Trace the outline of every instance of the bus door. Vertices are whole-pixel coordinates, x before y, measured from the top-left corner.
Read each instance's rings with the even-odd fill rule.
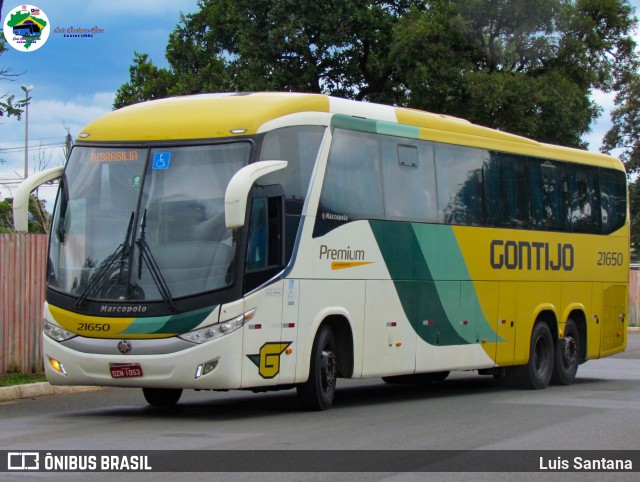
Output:
[[[295,357],[288,356],[297,337],[297,329],[295,320],[287,320],[286,330],[283,323],[283,305],[285,301],[285,280],[276,278],[284,266],[284,199],[282,187],[278,185],[254,186],[248,215],[244,280],[244,290],[246,294],[244,301],[244,311],[256,310],[251,319],[247,321],[244,331],[242,366],[242,387],[255,387],[279,384],[283,364],[287,365],[287,373],[291,372],[295,373]],[[295,375],[286,377],[292,380]]]

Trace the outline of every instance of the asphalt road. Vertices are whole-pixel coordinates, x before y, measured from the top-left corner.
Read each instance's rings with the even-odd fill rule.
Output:
[[[640,333],[630,333],[627,351],[614,357],[591,361],[581,366],[576,383],[567,387],[549,387],[535,392],[494,388],[490,377],[479,376],[474,372],[454,373],[445,382],[422,388],[386,385],[380,380],[340,380],[334,405],[330,411],[310,413],[299,409],[294,391],[255,394],[239,391],[222,393],[186,391],[177,408],[159,409],[147,406],[140,391],[132,389],[105,389],[97,392],[62,395],[21,400],[0,404],[0,450],[230,450],[290,449],[371,450],[389,449],[424,450],[464,449],[471,450],[640,450]],[[422,480],[438,476],[439,480],[461,480],[461,474],[335,474],[307,474],[306,480]],[[578,480],[638,480],[630,474],[545,474],[545,479],[560,477]],[[139,474],[133,479],[122,474],[94,474],[114,480],[174,480],[177,474]],[[300,480],[299,474],[243,474],[230,477],[240,480]],[[464,474],[464,480],[515,480],[508,474]],[[189,474],[188,480],[228,480],[230,474]],[[39,480],[56,476],[52,474],[12,475],[12,480]],[[540,480],[540,474],[518,474],[518,480]],[[81,474],[61,476],[57,480],[82,479]]]

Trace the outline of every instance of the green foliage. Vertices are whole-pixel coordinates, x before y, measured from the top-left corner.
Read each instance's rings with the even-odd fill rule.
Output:
[[[28,232],[36,234],[48,233],[51,219],[49,214],[46,210],[45,205],[46,201],[39,199],[35,194],[31,194],[29,203],[28,226]],[[6,198],[0,202],[0,233],[11,233],[15,231],[13,225],[13,198]]]
[[[148,59],[148,55],[134,52],[134,64],[129,68],[130,74],[130,81],[121,86],[118,91],[115,106],[119,107],[157,98],[163,98],[170,95],[171,79],[171,74],[165,69],[159,69]]]
[[[640,121],[640,72],[636,72],[632,75],[629,75],[622,84],[615,100],[615,107],[611,115],[613,125],[605,136],[601,150],[608,153],[614,151],[624,163],[631,181],[629,192],[631,220],[631,243],[636,250],[640,249]]]
[[[0,118],[13,116],[20,120],[22,112],[22,108],[26,105],[26,99],[15,101],[15,95],[4,95],[0,95]],[[16,76],[9,67],[4,67],[0,65],[0,80],[6,80]],[[7,50],[6,41],[0,28],[0,56]]]
[[[25,384],[42,382],[46,382],[46,377],[44,373],[20,373],[16,367],[13,372],[8,370],[8,373],[5,375],[0,375],[0,387],[12,386],[17,385]]]
[[[443,0],[430,2],[429,8],[422,12],[414,10],[397,24],[393,51],[395,60],[401,68],[407,89],[406,104],[413,107],[459,116],[480,124],[551,143],[584,147],[581,139],[601,110],[589,99],[593,88],[609,90],[619,77],[633,68],[635,55],[630,34],[634,24],[628,4],[620,0],[541,0],[534,2],[527,0],[471,0],[448,2]]]
[[[616,106],[612,112],[613,125],[604,138],[602,150],[607,153],[615,149],[621,149],[620,159],[625,163],[628,173],[636,177],[640,172],[640,73],[636,72],[634,75],[629,76],[617,95],[615,102]]]
[[[394,103],[396,91],[403,90],[393,74],[395,67],[388,61],[394,26],[416,1],[404,0],[385,2],[366,0],[329,0],[321,2],[284,0],[202,0],[200,11],[183,17],[169,39],[166,54],[170,69],[158,69],[144,56],[136,54],[130,80],[118,90],[114,104],[116,108],[138,101],[163,96],[205,92],[274,90],[327,93],[344,97]],[[153,84],[160,85],[158,90],[149,89]]]
[[[166,96],[205,92],[278,90],[326,93],[342,97],[407,106],[462,117],[477,123],[551,143],[584,147],[582,139],[600,110],[591,99],[592,89],[612,90],[633,68],[636,57],[631,31],[636,23],[627,0],[440,0],[418,1],[328,0],[324,2],[283,0],[202,0],[199,11],[183,17],[170,36],[166,51],[169,68],[157,68],[145,54],[136,53],[130,71],[130,80],[119,89],[113,106],[120,107],[136,102]]]

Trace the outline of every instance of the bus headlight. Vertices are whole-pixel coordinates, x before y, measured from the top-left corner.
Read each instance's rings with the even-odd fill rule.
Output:
[[[61,342],[74,337],[77,335],[60,327],[49,322],[45,321],[44,324],[44,333],[51,338],[59,342]]]
[[[235,331],[241,327],[255,315],[256,310],[255,308],[235,318],[198,329],[179,335],[179,338],[198,344],[204,343]]]

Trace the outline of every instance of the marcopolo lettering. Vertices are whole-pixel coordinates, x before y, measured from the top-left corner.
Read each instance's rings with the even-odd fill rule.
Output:
[[[117,306],[101,305],[100,312],[103,313],[112,313],[129,314],[144,313],[147,311],[147,307],[142,305],[132,306],[127,306],[125,305],[121,306]]]
[[[492,240],[490,246],[490,262],[493,269],[522,270],[569,271],[573,270],[575,258],[573,244],[565,243],[555,243],[501,240]]]
[[[335,260],[346,261],[360,261],[364,260],[365,256],[365,250],[352,250],[348,245],[346,249],[332,249],[325,245],[321,245],[320,248],[319,259]]]

